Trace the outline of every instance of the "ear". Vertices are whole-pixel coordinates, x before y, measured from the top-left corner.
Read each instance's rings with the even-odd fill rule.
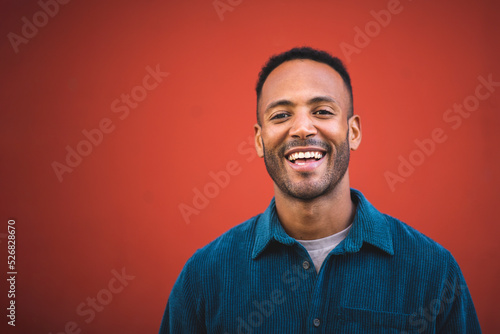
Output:
[[[255,146],[257,153],[257,155],[261,158],[264,156],[263,151],[264,153],[262,138],[261,132],[262,130],[260,125],[259,124],[255,124],[254,126],[255,136]]]
[[[348,122],[349,126],[349,139],[350,149],[354,151],[358,148],[361,142],[362,134],[361,127],[361,123],[360,116],[358,115],[352,115]]]

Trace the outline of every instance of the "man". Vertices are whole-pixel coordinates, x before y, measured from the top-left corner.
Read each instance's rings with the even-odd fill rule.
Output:
[[[264,158],[266,167],[274,183],[275,196],[266,211],[233,228],[194,254],[187,262],[172,290],[159,333],[466,333],[480,333],[480,328],[470,295],[459,267],[447,250],[407,225],[376,210],[359,191],[350,188],[348,167],[350,151],[358,149],[361,139],[360,117],[353,114],[352,88],[349,76],[341,61],[325,52],[307,48],[295,48],[271,58],[261,71],[257,85],[257,122],[255,129],[255,145],[259,156]]]

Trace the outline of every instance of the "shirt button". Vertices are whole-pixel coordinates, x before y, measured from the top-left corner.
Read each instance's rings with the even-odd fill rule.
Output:
[[[320,320],[317,318],[316,317],[313,321],[313,324],[315,327],[319,327],[320,325]]]
[[[308,261],[304,261],[302,265],[305,270],[308,270],[310,267],[310,263]]]

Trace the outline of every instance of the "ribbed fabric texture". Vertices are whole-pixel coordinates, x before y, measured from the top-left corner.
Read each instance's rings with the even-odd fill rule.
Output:
[[[276,333],[292,334],[319,333],[459,333],[481,333],[479,323],[466,283],[456,262],[449,252],[432,240],[400,221],[376,210],[359,191],[352,189],[351,196],[357,207],[352,227],[347,237],[330,252],[318,274],[305,248],[285,233],[277,217],[274,198],[265,212],[233,228],[197,252],[189,259],[172,289],[161,325],[160,333],[219,333],[223,334]]]

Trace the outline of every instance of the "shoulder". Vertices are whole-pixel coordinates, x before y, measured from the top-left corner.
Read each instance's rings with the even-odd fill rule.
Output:
[[[203,247],[197,250],[187,262],[185,267],[195,267],[198,269],[216,266],[219,267],[223,264],[227,264],[234,261],[245,257],[250,258],[250,254],[252,250],[255,239],[255,228],[258,221],[262,214],[258,214],[244,222],[237,225],[227,231]]]
[[[446,272],[459,270],[457,264],[450,251],[434,240],[412,227],[398,219],[386,214],[383,214],[388,225],[392,239],[395,254],[401,257],[410,264],[415,265],[424,266],[430,269],[442,271]]]

